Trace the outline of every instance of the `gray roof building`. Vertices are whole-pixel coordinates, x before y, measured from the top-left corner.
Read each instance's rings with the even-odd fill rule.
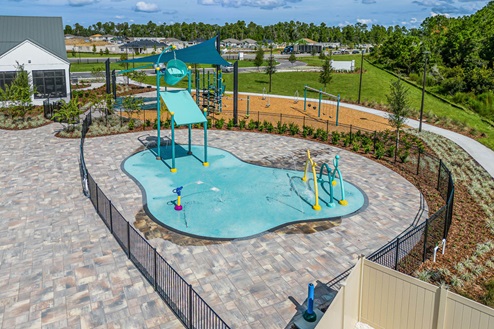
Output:
[[[62,17],[15,16],[0,16],[0,56],[18,45],[24,41],[29,40],[53,54],[68,62],[64,39]]]

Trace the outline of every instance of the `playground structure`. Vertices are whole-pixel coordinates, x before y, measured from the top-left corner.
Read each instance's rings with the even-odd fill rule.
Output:
[[[323,105],[323,95],[328,97],[330,99],[334,99],[333,103],[336,102],[336,116],[335,120],[336,122],[336,126],[338,126],[339,122],[339,115],[340,99],[340,95],[333,95],[329,93],[305,85],[304,88],[304,112],[306,112],[307,108],[307,92],[310,91],[318,93],[318,116],[320,119],[321,115],[321,110]],[[327,102],[324,103],[324,104],[331,105],[331,103]]]
[[[222,98],[224,94],[225,90],[225,85],[223,84],[222,71],[217,72],[204,69],[203,67],[202,72],[202,78],[201,75],[200,70],[196,69],[194,73],[195,73],[195,90],[196,104],[209,112],[213,111],[221,113],[222,111]]]
[[[195,46],[177,50],[172,46],[166,48],[158,55],[139,58],[123,61],[127,63],[154,63],[118,72],[120,74],[152,66],[156,72],[156,95],[157,125],[157,144],[156,159],[161,161],[161,109],[162,103],[171,115],[171,159],[170,172],[176,172],[175,135],[175,126],[188,125],[188,154],[192,156],[191,137],[193,124],[203,124],[204,130],[204,151],[203,166],[208,166],[207,143],[207,107],[203,112],[199,107],[199,98],[193,99],[191,94],[192,88],[191,69],[184,63],[197,64],[209,64],[217,66],[217,71],[220,66],[231,66],[228,62],[223,59],[218,52],[219,42],[216,37]],[[184,78],[188,77],[187,90],[168,90],[165,85],[165,91],[161,91],[160,83],[162,76],[167,86],[174,86]],[[217,82],[213,100],[218,103],[221,110],[221,97],[224,90],[221,78],[221,74],[217,74],[215,78]],[[196,73],[196,91],[199,86]]]
[[[334,198],[334,188],[339,182],[340,188],[341,198],[338,203],[343,206],[347,206],[348,202],[345,197],[345,191],[343,179],[342,175],[338,167],[340,158],[337,154],[333,160],[334,171],[332,170],[327,163],[323,163],[320,168],[319,175],[317,177],[316,170],[317,164],[312,158],[310,154],[310,150],[307,150],[307,159],[304,170],[304,174],[301,181],[307,182],[308,179],[307,174],[310,165],[313,176],[314,188],[315,201],[312,208],[317,211],[321,210],[321,207],[319,203],[319,190],[318,185],[321,184],[321,185],[325,182],[323,178],[325,168],[327,173],[329,188],[329,198],[328,207],[333,208],[335,207]],[[338,177],[335,175],[338,174]]]

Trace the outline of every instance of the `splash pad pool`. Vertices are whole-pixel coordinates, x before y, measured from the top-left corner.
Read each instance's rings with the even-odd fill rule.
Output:
[[[259,166],[243,162],[230,153],[216,148],[208,147],[210,167],[206,167],[196,158],[187,154],[186,150],[178,145],[175,150],[178,171],[171,174],[165,160],[171,157],[171,147],[161,147],[162,161],[156,161],[156,149],[149,149],[133,155],[125,160],[122,167],[139,185],[143,193],[144,209],[153,220],[169,229],[194,237],[226,240],[251,237],[292,223],[336,219],[354,214],[365,205],[365,196],[357,187],[344,180],[345,199],[348,205],[341,205],[342,195],[340,189],[334,188],[332,201],[329,196],[330,187],[329,180],[323,177],[317,184],[319,188],[318,203],[321,207],[319,211],[314,210],[315,196],[313,175],[303,182],[304,172],[300,171]],[[201,154],[202,146],[192,145],[192,154]],[[180,201],[173,191],[182,186]],[[181,210],[177,211],[177,201],[180,202]]]

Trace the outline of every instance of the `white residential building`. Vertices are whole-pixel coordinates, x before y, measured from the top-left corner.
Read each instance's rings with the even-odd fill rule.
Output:
[[[17,65],[23,65],[30,77],[36,91],[33,97],[33,103],[40,106],[45,99],[55,100],[62,99],[70,101],[70,83],[69,72],[70,64],[67,58],[65,47],[62,21],[62,17],[38,17],[16,16],[0,16],[0,88],[9,83],[15,78]]]

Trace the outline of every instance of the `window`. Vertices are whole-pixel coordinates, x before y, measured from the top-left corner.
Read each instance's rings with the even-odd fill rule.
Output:
[[[65,70],[59,70],[45,71],[33,70],[32,74],[33,78],[33,83],[36,89],[36,92],[34,96],[35,99],[54,97],[67,97],[65,75]]]
[[[10,85],[15,78],[16,74],[16,71],[8,71],[6,72],[0,72],[0,89],[4,89],[6,85]]]

